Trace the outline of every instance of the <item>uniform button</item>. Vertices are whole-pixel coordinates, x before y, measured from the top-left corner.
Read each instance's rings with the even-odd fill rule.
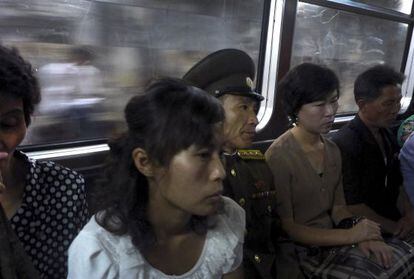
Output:
[[[245,199],[244,198],[240,198],[239,201],[240,206],[242,206],[242,208],[245,204]]]
[[[272,208],[269,204],[267,207],[267,210],[270,214],[272,212]]]
[[[232,168],[230,172],[232,176],[236,176],[236,171],[233,169]]]
[[[254,260],[258,263],[262,262],[261,261],[261,260],[260,256],[256,255],[254,255]]]
[[[324,192],[325,190],[325,188],[321,188],[321,191]]]

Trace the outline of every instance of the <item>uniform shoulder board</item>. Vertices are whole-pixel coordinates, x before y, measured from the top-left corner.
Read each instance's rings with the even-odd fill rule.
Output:
[[[263,154],[260,150],[248,150],[244,149],[242,150],[238,150],[238,152],[237,153],[240,158],[244,160],[264,160],[265,158]]]

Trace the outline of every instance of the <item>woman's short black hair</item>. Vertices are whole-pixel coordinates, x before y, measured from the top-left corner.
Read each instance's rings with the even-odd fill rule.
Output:
[[[147,88],[145,94],[136,96],[130,100],[125,109],[125,116],[128,128],[127,132],[110,142],[110,161],[106,171],[105,179],[101,183],[98,195],[98,210],[103,210],[96,218],[97,222],[113,233],[120,235],[129,234],[133,243],[137,248],[144,249],[153,243],[155,239],[151,224],[147,220],[146,212],[149,192],[147,178],[137,170],[132,157],[133,150],[139,147],[145,150],[152,161],[162,166],[168,166],[174,155],[192,145],[203,147],[211,147],[215,140],[217,127],[224,119],[224,112],[220,103],[217,99],[198,88],[186,85],[183,81],[176,79],[162,79],[155,82]],[[194,231],[204,230],[204,217],[194,216],[192,222]]]
[[[405,78],[403,74],[386,65],[377,65],[370,68],[359,75],[356,79],[354,85],[354,95],[356,103],[359,99],[374,100],[378,98],[381,94],[381,90],[385,87],[391,85],[397,86],[402,84]]]
[[[332,92],[336,91],[339,97],[339,81],[335,73],[330,69],[324,66],[310,63],[304,63],[295,67],[288,72],[278,84],[278,92],[282,97],[285,111],[292,122],[296,122],[297,114],[302,106],[305,104],[326,99]]]
[[[40,88],[38,82],[33,72],[31,64],[23,59],[16,48],[12,48],[10,49],[0,45],[0,93],[18,99],[22,98],[26,126],[29,126],[31,120],[31,116],[34,111],[34,107],[41,101]]]

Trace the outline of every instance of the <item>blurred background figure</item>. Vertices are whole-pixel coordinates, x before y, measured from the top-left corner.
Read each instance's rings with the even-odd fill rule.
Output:
[[[94,112],[99,111],[101,105],[105,98],[102,94],[103,82],[102,76],[100,70],[91,64],[94,59],[94,54],[88,47],[82,46],[76,46],[69,50],[67,62],[59,63],[49,63],[39,69],[39,77],[42,88],[42,93],[48,101],[40,104],[38,113],[48,125],[38,129],[31,137],[40,136],[46,132],[51,131],[58,137],[66,136],[67,137],[91,137],[96,131],[93,129],[94,125],[90,125],[91,118],[93,118]]]
[[[77,76],[75,87],[76,85],[76,92],[80,93],[80,98],[84,98],[86,96],[99,96],[102,85],[102,78],[101,73],[99,69],[92,65],[95,56],[94,53],[85,46],[74,46],[70,51],[70,64],[73,72],[71,72]]]

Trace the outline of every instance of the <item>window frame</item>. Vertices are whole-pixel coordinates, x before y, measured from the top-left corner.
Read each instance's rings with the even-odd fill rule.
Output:
[[[270,59],[274,65],[270,65],[264,64],[265,70],[270,69],[277,69],[276,73],[269,75],[269,79],[263,81],[262,90],[268,90],[269,92],[262,93],[264,97],[270,96],[271,100],[267,103],[273,103],[273,108],[265,110],[264,114],[271,112],[271,116],[267,115],[263,116],[259,110],[259,115],[260,122],[258,128],[259,133],[261,139],[275,138],[283,132],[283,128],[276,131],[274,127],[287,127],[287,121],[283,115],[283,108],[281,102],[276,90],[276,86],[277,82],[272,86],[266,85],[266,82],[270,82],[278,81],[289,71],[292,54],[293,39],[295,30],[295,23],[298,3],[305,3],[338,10],[351,13],[373,17],[384,20],[407,24],[407,35],[405,39],[405,43],[404,50],[399,70],[406,75],[406,80],[402,86],[402,94],[405,101],[402,105],[400,112],[401,117],[406,116],[410,108],[414,107],[412,100],[414,88],[414,43],[413,32],[414,18],[413,14],[414,8],[413,2],[410,15],[395,10],[347,0],[298,0],[294,1],[282,0],[274,0],[278,2],[274,6],[283,7],[281,34],[274,32],[273,37],[268,35],[268,40],[272,40],[272,44],[268,43],[265,52],[267,57],[272,55],[272,46],[279,42],[277,49],[278,53],[278,60]],[[356,113],[340,113],[335,118],[335,128],[339,127],[353,118]],[[271,26],[273,18],[269,18],[269,26]]]
[[[71,149],[75,151],[72,155],[82,154],[83,150],[82,147],[87,146],[99,146],[108,142],[108,137],[103,136],[92,139],[84,139],[80,140],[76,139],[68,139],[64,141],[47,143],[47,142],[36,144],[23,145],[18,147],[19,150],[32,154],[36,157],[38,153],[42,156],[52,150],[59,152],[63,149],[62,154],[66,152],[66,149]],[[266,38],[269,16],[271,0],[263,0],[263,9],[261,12],[261,21],[260,42],[257,50],[259,54],[258,59],[256,82],[259,88],[262,80],[264,53],[264,46],[266,43]],[[97,0],[96,3],[101,3],[107,5],[115,5],[136,7],[137,5],[132,1],[126,1],[123,3],[115,3],[109,0]],[[56,158],[52,153],[50,156],[44,158]],[[91,0],[84,0],[89,1]]]
[[[259,123],[256,129],[260,131],[268,124],[272,116],[275,106],[275,96],[277,80],[279,56],[281,49],[280,39],[282,31],[283,11],[284,3],[286,1],[276,0],[271,0],[270,3],[266,38],[264,41],[265,43],[265,52],[262,47],[260,54],[264,55],[264,59],[263,63],[259,63],[258,68],[260,67],[261,71],[261,80],[257,87],[260,91],[264,99],[261,103],[259,111],[257,116]],[[262,38],[264,38],[264,34],[262,32]]]
[[[399,115],[404,114],[407,110],[412,100],[414,88],[414,68],[412,71],[414,60],[414,41],[412,40],[414,20],[413,14],[414,2],[412,5],[410,15],[404,13],[389,9],[362,3],[359,3],[347,0],[300,0],[297,2],[301,2],[339,10],[351,13],[373,17],[380,19],[392,21],[400,23],[404,23],[408,25],[403,56],[401,61],[399,70],[406,75],[406,80],[402,85],[401,92],[405,101],[403,102]],[[335,123],[342,123],[347,122],[352,119],[355,114],[353,113],[345,113],[338,115],[335,119]]]
[[[414,88],[414,39],[413,35],[414,17],[414,3],[411,9],[411,15],[385,8],[345,0],[264,0],[263,8],[262,25],[256,83],[258,92],[262,94],[265,99],[261,104],[258,115],[259,123],[257,128],[258,134],[257,141],[264,141],[276,138],[287,128],[287,121],[284,115],[282,105],[276,89],[277,82],[287,73],[290,67],[297,9],[298,3],[306,3],[339,10],[352,13],[374,17],[385,20],[408,24],[406,41],[400,69],[407,76],[402,88],[402,92],[405,102],[400,112],[402,117],[414,106],[412,99]],[[84,146],[94,146],[106,143],[107,139],[98,139],[96,140],[84,140],[59,143],[24,146],[19,148],[25,152],[44,151],[54,149],[59,150],[69,148],[75,149]],[[335,119],[336,127],[345,123],[354,117],[354,113],[340,114]],[[105,3],[106,1],[96,1]]]
[[[84,140],[70,139],[59,142],[43,143],[26,145],[19,146],[17,149],[26,153],[31,157],[38,159],[52,159],[65,158],[77,156],[81,156],[86,153],[84,147],[91,147],[91,153],[98,152],[106,152],[109,148],[107,144],[109,138],[103,136],[95,139],[82,139]],[[265,54],[264,49],[267,42],[268,24],[270,9],[270,5],[273,0],[263,0],[263,6],[261,23],[260,40],[259,47],[257,50],[259,54],[256,75],[256,79],[257,89],[262,85],[263,65],[265,58]],[[101,0],[97,0],[96,3],[101,3],[107,5],[116,5],[136,7],[140,5],[136,5],[131,1],[126,1],[123,3],[115,3],[111,1]],[[257,93],[261,93],[260,88]]]

